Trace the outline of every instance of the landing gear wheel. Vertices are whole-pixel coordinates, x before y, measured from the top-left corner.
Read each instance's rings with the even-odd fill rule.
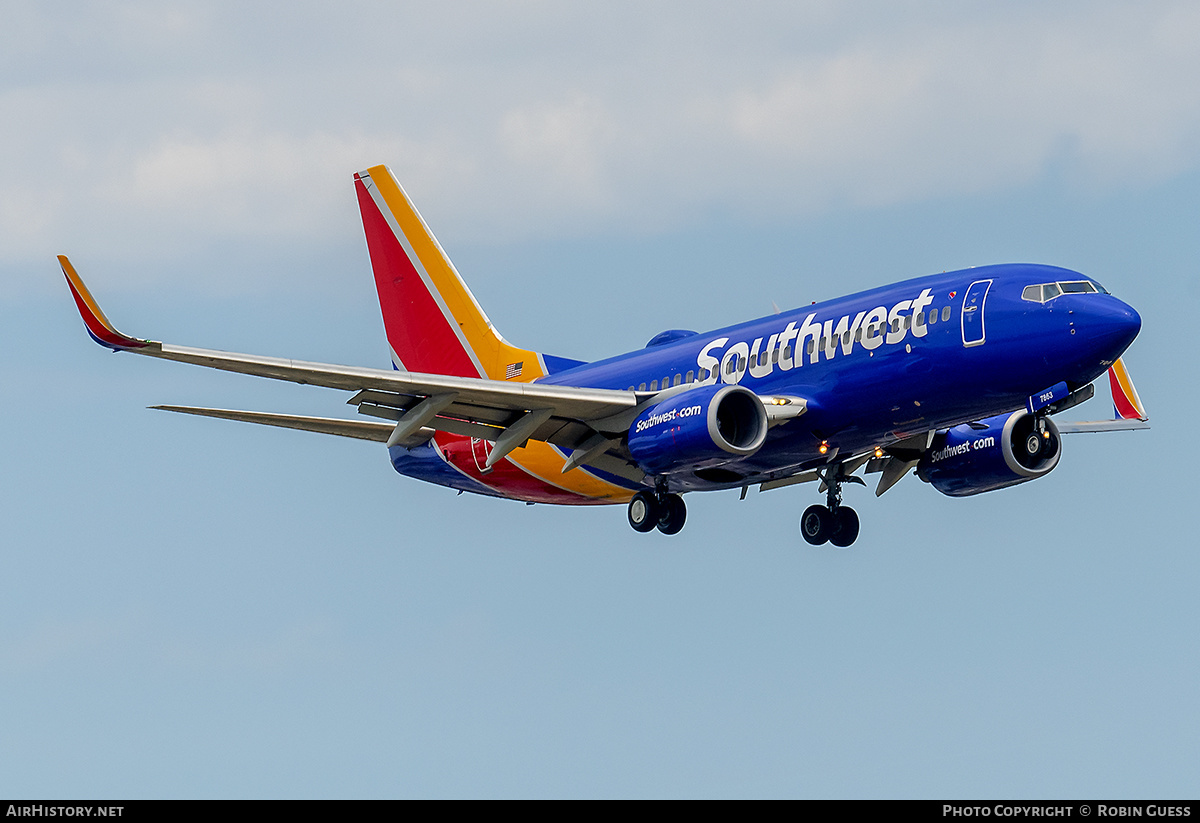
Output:
[[[662,502],[661,514],[657,524],[658,530],[664,534],[671,535],[678,533],[683,527],[686,519],[686,506],[682,497],[677,494],[667,494]]]
[[[635,530],[643,533],[651,531],[658,525],[663,513],[662,508],[651,492],[641,491],[634,495],[628,506],[628,520],[631,527]]]
[[[802,535],[807,542],[813,545],[822,545],[830,539],[833,526],[833,518],[829,509],[821,505],[812,505],[805,510],[800,521],[800,528]]]
[[[848,547],[854,543],[859,533],[859,519],[854,509],[841,505],[832,516],[833,530],[829,537],[829,542],[833,545],[840,548]]]

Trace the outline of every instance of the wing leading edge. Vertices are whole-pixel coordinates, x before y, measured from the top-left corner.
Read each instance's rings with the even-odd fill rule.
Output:
[[[59,261],[89,335],[107,348],[237,373],[355,392],[348,402],[364,414],[395,422],[387,424],[217,409],[159,406],[164,410],[285,427],[411,446],[427,441],[438,430],[494,441],[493,463],[531,439],[570,449],[594,448],[596,434],[623,435],[637,406],[651,396],[627,391],[537,384],[334,365],[170,345],[123,334],[109,321],[67,257],[59,255]],[[599,453],[590,457],[588,464],[627,476],[642,473],[617,455]]]

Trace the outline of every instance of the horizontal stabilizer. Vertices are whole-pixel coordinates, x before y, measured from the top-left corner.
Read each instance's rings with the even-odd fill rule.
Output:
[[[393,431],[393,425],[365,421],[234,410],[210,408],[157,405],[149,408],[207,417],[238,421],[327,434],[371,441],[386,442]]]

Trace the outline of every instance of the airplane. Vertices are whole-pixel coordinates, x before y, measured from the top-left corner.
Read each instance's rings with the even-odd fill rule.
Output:
[[[878,473],[877,497],[911,472],[946,496],[966,496],[1021,484],[1047,475],[1059,463],[1063,433],[1148,429],[1147,415],[1121,358],[1141,329],[1139,314],[1091,278],[1067,269],[1039,264],[1001,264],[920,277],[701,334],[676,328],[658,333],[641,349],[591,363],[516,347],[499,334],[388,167],[376,166],[353,175],[393,369],[349,367],[176,346],[124,335],[110,323],[66,256],[58,258],[89,335],[106,348],[228,371],[347,391],[362,419],[326,418],[202,407],[152,406],[169,411],[383,442],[397,473],[458,490],[534,503],[577,505],[625,504],[629,525],[638,532],[679,533],[686,520],[685,493],[714,490],[768,490],[817,481],[826,503],[810,505],[799,520],[802,537],[811,545],[851,546],[859,535],[859,517],[841,498],[844,484],[867,485],[855,472]],[[1094,380],[1108,372],[1115,418],[1085,423],[1055,423],[1052,416],[1094,396]]]

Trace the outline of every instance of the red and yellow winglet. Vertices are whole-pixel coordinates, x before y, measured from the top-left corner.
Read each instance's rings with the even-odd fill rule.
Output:
[[[1146,421],[1148,418],[1139,396],[1121,359],[1119,357],[1108,371],[1111,392],[1116,418],[1126,420],[1135,420]]]
[[[127,336],[116,330],[114,326],[110,323],[67,257],[59,254],[58,259],[63,271],[89,335],[98,343],[115,351],[145,348],[151,345],[151,341],[143,340]]]

